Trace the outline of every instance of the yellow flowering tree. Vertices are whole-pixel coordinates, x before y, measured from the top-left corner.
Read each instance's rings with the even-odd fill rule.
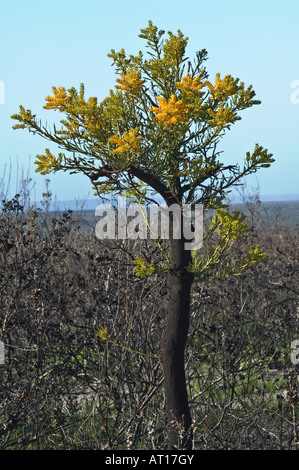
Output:
[[[220,261],[228,254],[231,247],[247,230],[242,214],[230,214],[224,204],[225,195],[246,176],[270,165],[273,159],[266,149],[257,144],[251,153],[246,154],[243,163],[225,164],[220,161],[219,142],[240,117],[240,112],[259,103],[251,86],[246,87],[238,78],[217,74],[214,80],[210,80],[204,64],[207,58],[206,49],[200,50],[192,63],[186,55],[187,39],[181,32],[165,34],[150,22],[138,35],[147,42],[148,54],[127,55],[123,49],[118,52],[113,50],[108,54],[114,64],[117,76],[115,86],[101,103],[94,96],[86,100],[83,85],[78,90],[53,87],[51,96],[46,97],[45,109],[58,111],[64,115],[59,129],[55,126],[51,131],[38,121],[35,114],[21,106],[18,114],[11,117],[19,122],[13,128],[24,128],[43,137],[63,150],[55,156],[48,148],[43,155],[36,155],[36,170],[43,174],[60,171],[86,174],[98,194],[129,194],[139,200],[154,202],[156,194],[170,207],[175,203],[182,208],[184,204],[201,204],[205,209],[216,208],[217,212],[205,234],[206,241],[216,234],[218,243],[212,243],[205,257],[199,252],[185,249],[186,236],[181,230],[180,237],[174,237],[173,217],[170,213],[170,236],[165,257],[167,261],[162,269],[151,261],[136,258],[135,274],[140,275],[151,275],[156,272],[167,277],[168,307],[161,347],[166,402],[169,421],[169,448],[190,448],[192,444],[192,421],[187,395],[184,365],[184,354],[189,324],[191,284],[195,281],[199,282],[237,274],[247,267],[265,260],[265,254],[260,252],[258,247],[250,246],[246,255],[222,266]]]

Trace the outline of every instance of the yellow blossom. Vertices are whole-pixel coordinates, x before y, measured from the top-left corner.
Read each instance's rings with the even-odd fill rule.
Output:
[[[109,138],[109,142],[116,145],[116,148],[112,150],[112,153],[117,154],[128,153],[140,153],[141,147],[142,137],[138,136],[139,128],[133,128],[128,131],[125,131],[122,137],[118,135],[115,135]]]
[[[210,91],[210,97],[219,100],[226,100],[230,96],[234,95],[240,90],[240,86],[238,85],[239,79],[234,79],[231,75],[226,75],[222,80],[220,77],[220,73],[217,73],[215,79],[214,85],[207,81],[206,84]]]
[[[116,85],[116,89],[119,89],[130,93],[134,95],[138,94],[140,91],[145,81],[141,79],[141,74],[139,70],[128,69],[127,73],[121,72],[121,77],[116,80],[119,84],[120,85]]]
[[[229,107],[227,107],[219,106],[218,110],[214,111],[210,109],[208,112],[213,119],[213,120],[208,121],[209,124],[216,127],[221,128],[225,127],[225,126],[234,122],[238,119],[238,117],[235,111],[234,111]]]
[[[182,78],[181,82],[176,82],[176,87],[182,91],[186,92],[187,95],[195,95],[200,96],[204,94],[204,92],[200,90],[206,85],[206,84],[202,82],[201,81],[199,76],[192,78],[190,74],[188,72],[186,76]]]
[[[170,66],[177,63],[184,55],[185,51],[188,41],[188,37],[184,37],[181,31],[179,29],[177,33],[179,34],[175,35],[169,32],[169,39],[166,40],[163,46],[164,57],[164,61]]]
[[[54,171],[54,172],[59,170],[61,166],[62,156],[60,152],[57,159],[53,154],[50,153],[49,149],[45,149],[45,155],[36,155],[37,160],[34,162],[37,166],[36,170],[35,171],[40,173],[43,175],[49,174],[50,172]]]
[[[59,109],[61,113],[62,112],[63,112],[70,101],[72,99],[68,95],[64,87],[52,87],[52,89],[54,96],[48,96],[45,98],[47,102],[47,103],[44,107],[44,109]]]
[[[183,104],[182,100],[178,100],[175,94],[172,94],[168,102],[164,97],[157,97],[157,100],[160,106],[161,107],[151,107],[150,110],[156,113],[156,120],[160,122],[165,126],[179,124],[188,121],[187,115],[189,110],[187,105]]]

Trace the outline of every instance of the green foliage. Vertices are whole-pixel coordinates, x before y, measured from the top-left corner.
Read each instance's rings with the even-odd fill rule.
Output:
[[[193,252],[193,259],[192,263],[189,267],[189,271],[193,273],[196,280],[205,281],[224,278],[233,275],[238,275],[246,268],[257,264],[266,261],[267,257],[265,253],[260,252],[258,245],[254,247],[251,243],[245,256],[227,258],[229,253],[236,241],[249,231],[248,227],[244,222],[246,216],[237,211],[232,214],[229,213],[228,209],[219,208],[212,220],[205,234],[205,239],[212,239],[212,235],[216,235],[216,241],[210,243],[207,253],[203,255],[200,250]]]
[[[133,270],[136,276],[140,277],[151,276],[155,271],[155,265],[151,262],[144,260],[139,256],[136,256],[135,261],[135,266],[134,270]]]

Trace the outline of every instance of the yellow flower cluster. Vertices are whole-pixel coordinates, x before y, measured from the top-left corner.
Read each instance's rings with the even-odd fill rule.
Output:
[[[169,32],[170,36],[168,40],[166,40],[163,46],[164,57],[164,61],[170,65],[179,61],[184,55],[187,43],[188,43],[188,37],[184,37],[180,30],[177,36]]]
[[[214,85],[207,81],[206,84],[210,91],[211,97],[212,98],[222,101],[227,99],[228,97],[233,95],[239,91],[240,87],[238,84],[239,79],[234,79],[231,75],[226,75],[222,80],[220,77],[220,73],[217,73],[215,79]]]
[[[70,101],[72,99],[68,95],[64,87],[52,87],[52,89],[54,96],[48,96],[45,98],[47,102],[45,106],[44,105],[44,109],[58,109],[62,112],[63,112]]]
[[[124,72],[120,73],[121,77],[116,80],[119,84],[120,85],[116,85],[116,89],[119,89],[130,93],[134,95],[137,95],[140,91],[145,81],[141,79],[141,74],[139,70],[137,70],[129,69],[126,74]]]
[[[37,160],[34,162],[37,166],[36,170],[35,171],[40,173],[43,175],[49,174],[53,171],[58,171],[60,168],[61,163],[62,159],[62,155],[60,152],[57,159],[54,155],[50,153],[49,149],[45,149],[46,154],[44,155],[36,155]]]
[[[168,102],[164,97],[157,97],[157,100],[160,106],[161,107],[151,107],[150,110],[156,113],[156,120],[166,126],[171,125],[179,124],[188,121],[187,115],[189,110],[188,106],[183,104],[182,100],[178,100],[175,94],[172,94]]]
[[[118,135],[115,135],[109,138],[109,142],[116,145],[116,147],[112,152],[113,154],[134,153],[140,153],[141,147],[142,137],[138,136],[139,128],[133,128],[128,131],[125,131],[122,137]]]
[[[193,79],[189,73],[187,73],[186,77],[182,78],[181,82],[176,82],[176,87],[187,94],[188,96],[195,95],[200,96],[204,94],[204,92],[200,90],[207,84],[201,82],[199,75],[194,78]]]
[[[237,119],[238,119],[236,112],[234,111],[229,107],[227,107],[219,106],[219,107],[217,111],[209,110],[208,111],[213,120],[209,121],[209,124],[213,126],[217,126],[218,128],[222,128],[226,126],[228,124],[232,123]]]

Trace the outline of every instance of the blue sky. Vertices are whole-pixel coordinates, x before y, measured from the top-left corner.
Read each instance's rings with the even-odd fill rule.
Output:
[[[26,173],[28,169],[35,182],[34,196],[38,201],[45,188],[44,177],[34,172],[34,157],[48,146],[53,153],[56,149],[48,142],[25,131],[12,130],[13,122],[9,116],[18,111],[20,103],[35,113],[43,120],[59,122],[60,115],[43,110],[44,98],[51,93],[51,86],[79,87],[81,82],[85,83],[86,96],[96,96],[102,100],[115,84],[115,74],[107,54],[112,48],[118,50],[123,47],[129,55],[144,49],[145,41],[137,37],[140,31],[151,20],[161,29],[173,31],[180,29],[189,39],[187,54],[192,59],[196,51],[207,48],[209,60],[205,63],[211,79],[219,72],[237,77],[247,85],[251,84],[262,104],[245,111],[241,120],[235,124],[222,142],[223,161],[233,163],[242,162],[246,152],[253,150],[254,144],[258,143],[273,153],[276,161],[270,169],[263,169],[248,181],[248,189],[255,188],[259,183],[261,195],[299,195],[298,183],[299,167],[299,53],[298,29],[299,0],[216,0],[212,1],[192,0],[185,2],[174,0],[84,0],[53,0],[49,2],[16,0],[12,2],[3,0],[1,6],[0,51],[0,181],[5,168],[12,164],[11,189],[13,194],[22,170]],[[50,188],[59,201],[93,196],[88,178],[62,173],[50,174]],[[1,86],[4,97],[1,101]]]

